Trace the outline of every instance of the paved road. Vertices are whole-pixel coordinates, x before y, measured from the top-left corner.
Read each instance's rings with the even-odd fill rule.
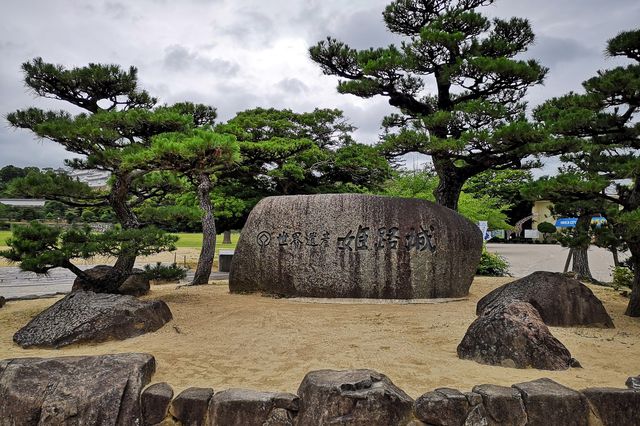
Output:
[[[510,262],[510,273],[515,277],[522,277],[536,271],[541,271],[562,272],[565,264],[568,253],[568,249],[558,245],[536,244],[493,244],[489,243],[486,248],[491,252],[497,253],[505,257]],[[613,265],[613,259],[611,253],[606,250],[596,247],[589,248],[589,259],[591,272],[595,279],[602,281],[611,281],[611,268]],[[622,253],[621,260],[627,257]]]
[[[16,267],[0,267],[0,296],[4,296],[8,300],[22,298],[30,298],[50,296],[58,294],[64,294],[69,293],[76,275],[67,270],[58,268],[53,270],[47,275],[38,275],[34,273],[21,271]],[[228,278],[228,273],[213,272],[211,280],[223,280]],[[193,277],[194,271],[189,271],[185,280],[186,283]],[[83,269],[92,267],[93,265],[82,266]],[[135,265],[139,268],[143,265]]]

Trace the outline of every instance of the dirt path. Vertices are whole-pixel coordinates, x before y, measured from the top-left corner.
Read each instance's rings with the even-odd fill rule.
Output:
[[[12,335],[36,313],[53,303],[56,299],[10,302],[0,310],[0,359],[29,356],[54,356],[124,352],[149,352],[157,358],[158,370],[152,381],[168,381],[178,391],[189,386],[208,386],[218,390],[234,387],[295,392],[305,373],[310,370],[328,368],[371,368],[387,374],[394,382],[415,397],[426,391],[445,386],[468,390],[475,384],[488,383],[507,385],[546,376],[572,387],[604,386],[623,387],[626,377],[640,373],[640,320],[622,316],[627,301],[609,288],[591,287],[597,296],[603,300],[617,327],[611,330],[569,328],[553,328],[552,333],[567,346],[584,368],[558,372],[523,370],[487,366],[457,359],[456,347],[473,319],[477,300],[489,291],[510,279],[476,278],[469,300],[442,304],[418,305],[378,305],[310,304],[250,295],[230,295],[225,284],[175,290],[175,286],[154,286],[151,297],[160,297],[168,303],[174,315],[174,320],[155,333],[124,341],[64,348],[59,350],[23,350],[12,343]]]

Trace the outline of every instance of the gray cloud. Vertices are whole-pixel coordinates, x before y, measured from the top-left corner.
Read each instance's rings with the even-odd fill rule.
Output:
[[[184,71],[195,67],[202,71],[212,72],[224,76],[231,76],[236,74],[239,69],[239,65],[233,62],[216,58],[211,59],[198,55],[197,53],[191,52],[183,46],[177,45],[166,47],[165,51],[166,53],[163,62],[166,69],[173,71]]]
[[[330,34],[334,37],[347,43],[350,47],[358,49],[366,49],[372,47],[385,47],[391,44],[399,45],[402,38],[386,30],[382,15],[382,8],[360,10],[350,15],[344,16],[340,16],[331,23],[332,30]]]
[[[291,94],[300,94],[308,92],[309,88],[300,80],[296,78],[285,78],[278,83],[276,86],[285,92]]]
[[[114,1],[107,1],[104,5],[104,9],[107,14],[112,18],[117,20],[124,19],[129,17],[129,10],[126,5],[120,2]]]
[[[272,20],[267,14],[246,8],[241,8],[236,11],[238,18],[232,22],[223,23],[221,26],[217,20],[214,24],[214,33],[218,33],[224,36],[230,37],[243,43],[250,43],[258,46],[267,44],[272,41],[271,35],[274,31],[274,25]]]
[[[358,49],[398,44],[399,37],[387,32],[380,13],[390,0],[310,0],[305,2],[249,0],[190,0],[186,1],[150,0],[127,2],[120,0],[60,0],[53,2],[24,0],[5,4],[0,19],[0,115],[32,105],[44,108],[65,108],[65,103],[34,98],[23,86],[19,64],[36,56],[43,56],[45,60],[76,67],[91,62],[114,63],[138,66],[142,86],[165,102],[189,100],[217,106],[221,120],[230,118],[238,111],[259,106],[309,111],[317,107],[343,109],[353,124],[358,127],[357,140],[368,143],[376,142],[381,118],[393,110],[382,96],[366,100],[336,93],[336,78],[322,75],[320,69],[308,57],[307,47],[328,36],[333,36]],[[529,18],[537,35],[537,42],[526,56],[536,58],[552,69],[544,86],[533,89],[528,97],[531,106],[571,90],[580,90],[580,83],[600,69],[611,67],[620,62],[603,57],[606,40],[622,30],[638,27],[640,2],[633,0],[606,2],[599,0],[538,0],[502,0],[480,11],[499,17],[522,16]],[[0,122],[0,167],[6,164],[59,166],[70,155],[51,141],[36,142],[27,131],[10,129]]]

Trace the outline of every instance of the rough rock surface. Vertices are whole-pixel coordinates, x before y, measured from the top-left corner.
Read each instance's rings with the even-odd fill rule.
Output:
[[[458,390],[446,388],[442,388],[424,394],[415,401],[414,408],[415,414],[418,419],[428,424],[434,424],[442,426],[456,426],[464,424],[473,407],[465,395]]]
[[[582,391],[591,404],[599,418],[605,426],[637,426],[640,422],[640,392],[629,389],[601,388],[590,388]]]
[[[579,392],[563,386],[547,378],[513,385],[521,393],[528,418],[527,425],[536,426],[587,426],[590,415],[589,403],[584,395]]]
[[[174,394],[173,390],[169,384],[165,382],[154,384],[145,389],[141,396],[141,404],[143,420],[143,425],[154,425],[163,421],[167,415],[170,404]]]
[[[229,389],[215,394],[210,404],[209,413],[209,420],[213,425],[238,426],[261,426],[266,423],[271,424],[291,424],[294,414],[298,409],[298,397],[291,394],[255,391],[242,389]],[[285,414],[280,410],[286,410]]]
[[[69,294],[36,316],[25,326],[15,333],[13,341],[24,348],[35,346],[56,348],[74,343],[89,342],[100,342],[112,339],[122,340],[157,330],[173,318],[167,305],[161,301],[141,301],[131,296],[86,292],[82,291]]]
[[[170,408],[170,414],[184,426],[199,426],[209,424],[208,419],[208,410],[210,402],[214,393],[213,389],[209,388],[201,388],[194,387],[183,390],[172,402]]]
[[[117,291],[105,291],[105,286],[96,286],[95,284],[88,282],[79,277],[75,279],[72,287],[72,291],[91,291],[99,293],[104,292],[108,292],[127,295],[138,296],[144,295],[148,293],[150,289],[150,280],[144,275],[144,271],[140,269],[134,269],[129,277],[118,287]],[[105,265],[99,265],[83,271],[94,279],[107,283],[117,280],[120,276],[116,269],[111,266]]]
[[[12,359],[0,361],[0,425],[123,425],[140,424],[141,414],[139,400],[140,392],[150,379],[155,370],[155,360],[151,355],[145,354],[128,353],[124,354],[78,357]]]
[[[487,425],[491,426],[496,425],[503,425],[524,426],[527,422],[527,417],[520,393],[517,389],[503,386],[489,385],[481,385],[473,387],[473,392],[481,396],[483,405],[487,414]]]
[[[123,284],[119,287],[118,292],[120,294],[136,296],[140,296],[148,294],[150,290],[150,281],[141,269],[134,269],[129,277],[125,280]]]
[[[412,416],[413,400],[403,391],[396,386],[384,375],[371,370],[349,370],[345,371],[327,370],[309,372],[305,377],[298,390],[298,395],[300,399],[300,408],[296,421],[297,426],[305,426],[329,424],[371,425],[371,419],[376,419],[376,424],[385,425],[396,425],[408,422]]]
[[[472,389],[474,393],[481,395],[483,405],[487,415],[487,426],[501,425],[524,426],[527,422],[527,417],[520,392],[515,388],[484,384],[476,386]]]
[[[233,256],[229,281],[230,290],[235,293],[261,292],[283,296],[343,298],[391,298],[395,299],[463,297],[467,295],[481,255],[482,237],[477,226],[455,212],[427,201],[356,194],[325,194],[270,197],[264,199],[251,211]]]
[[[590,326],[606,328],[613,328],[614,324],[601,302],[589,288],[576,279],[570,278],[560,273],[546,272],[542,271],[533,273],[525,277],[504,285],[494,290],[482,298],[477,305],[476,314],[480,315],[486,308],[496,304],[507,304],[513,301],[521,301],[529,303],[537,309],[546,325],[553,326]]]
[[[519,368],[533,368],[549,370],[566,370],[575,363],[566,347],[552,335],[535,308],[527,302],[514,302],[507,305],[496,304],[488,308],[471,324],[457,350],[458,356],[463,359],[468,359],[485,364]]]

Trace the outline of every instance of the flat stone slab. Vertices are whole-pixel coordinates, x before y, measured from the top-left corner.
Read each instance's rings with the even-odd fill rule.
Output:
[[[23,347],[51,347],[56,348],[76,343],[89,342],[100,342],[113,339],[122,340],[157,330],[173,318],[167,305],[161,301],[143,301],[129,296],[79,291],[68,295],[37,315],[25,326],[15,333],[13,341]]]
[[[252,211],[244,227],[234,254],[229,279],[229,288],[232,293],[249,293],[258,292],[287,297],[402,299],[457,298],[467,296],[481,255],[482,237],[477,226],[454,211],[424,200],[386,197],[358,194],[322,194],[270,197],[261,200]]]
[[[108,355],[52,358],[20,358],[0,361],[0,425],[126,425],[141,424],[141,412],[139,400],[141,390],[149,381],[155,370],[155,361],[152,355],[136,353],[126,353]]]

